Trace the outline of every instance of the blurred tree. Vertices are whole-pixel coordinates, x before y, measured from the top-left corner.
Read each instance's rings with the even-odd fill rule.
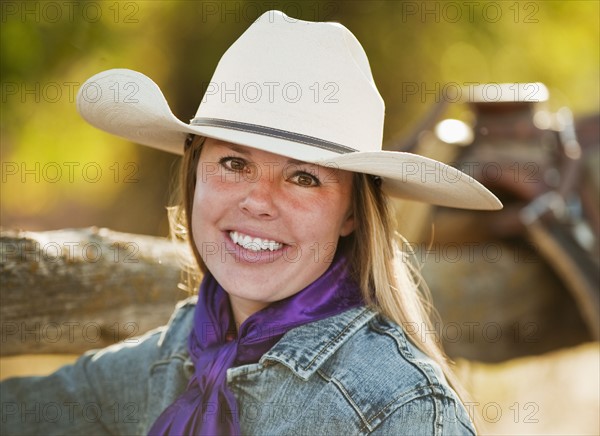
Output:
[[[168,203],[169,181],[175,171],[177,158],[168,154],[139,147],[91,128],[75,114],[74,95],[83,81],[100,70],[123,66],[144,72],[161,86],[176,115],[185,121],[192,117],[221,54],[261,13],[274,8],[300,19],[340,21],[356,35],[368,54],[377,84],[387,106],[386,141],[403,136],[438,99],[439,93],[451,93],[453,85],[471,82],[544,82],[550,88],[552,108],[568,104],[576,114],[598,111],[599,91],[599,3],[595,1],[545,2],[457,2],[335,1],[278,2],[242,1],[78,1],[70,2],[2,2],[0,39],[2,92],[1,117],[2,201],[0,211],[3,227],[42,229],[96,225],[137,233],[166,234],[164,207]],[[468,114],[458,106],[452,109],[468,121]]]

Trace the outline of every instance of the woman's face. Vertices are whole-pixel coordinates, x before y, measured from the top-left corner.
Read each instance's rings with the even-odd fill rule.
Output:
[[[354,230],[354,220],[351,214],[352,173],[302,162],[266,152],[218,140],[207,138],[203,145],[197,170],[197,179],[193,203],[192,230],[196,245],[208,269],[228,293],[238,322],[272,302],[283,299],[298,292],[322,275],[331,263],[340,236],[348,236]]]

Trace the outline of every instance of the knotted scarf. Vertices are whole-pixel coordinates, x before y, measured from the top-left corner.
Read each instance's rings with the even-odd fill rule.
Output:
[[[273,303],[252,315],[243,322],[236,333],[235,324],[230,307],[228,294],[208,272],[202,282],[194,315],[194,323],[188,344],[189,353],[195,366],[195,371],[185,392],[161,414],[150,430],[149,435],[237,435],[241,433],[235,396],[227,387],[226,373],[228,368],[256,362],[289,330],[298,326],[332,316],[362,304],[361,292],[356,282],[351,277],[345,256],[337,254],[326,272],[311,284],[299,292],[285,299]]]

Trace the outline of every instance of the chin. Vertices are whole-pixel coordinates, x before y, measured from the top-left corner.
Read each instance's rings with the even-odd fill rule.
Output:
[[[295,293],[294,291],[287,291],[286,289],[285,283],[272,283],[266,284],[267,279],[260,279],[251,281],[249,280],[244,282],[240,281],[231,282],[233,281],[224,280],[224,283],[219,281],[227,293],[232,296],[249,301],[252,301],[257,303],[268,304],[285,298]],[[289,288],[289,281],[287,285]]]

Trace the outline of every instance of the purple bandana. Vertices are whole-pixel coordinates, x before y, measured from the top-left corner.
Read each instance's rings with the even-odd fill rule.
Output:
[[[350,276],[346,260],[343,255],[337,255],[326,272],[314,282],[299,292],[283,300],[278,301],[255,313],[242,323],[237,334],[228,295],[208,272],[205,276],[200,287],[199,298],[195,311],[193,329],[189,337],[188,349],[196,370],[185,392],[161,414],[150,430],[149,435],[237,435],[241,433],[235,397],[226,386],[226,372],[228,368],[256,362],[290,329],[338,314],[363,303],[359,286]]]

